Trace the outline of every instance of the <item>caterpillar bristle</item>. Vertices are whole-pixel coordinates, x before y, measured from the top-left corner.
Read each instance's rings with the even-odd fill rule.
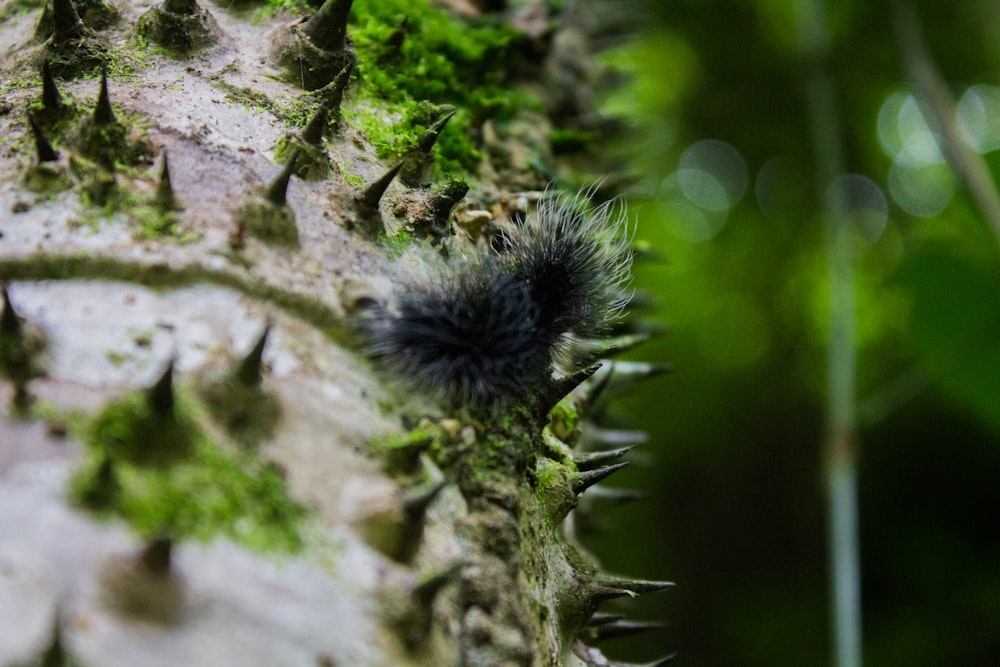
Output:
[[[534,220],[501,234],[497,248],[457,262],[436,279],[404,277],[397,282],[404,286],[390,304],[375,304],[361,324],[369,356],[402,379],[451,403],[480,411],[501,409],[515,401],[533,395],[535,404],[550,407],[586,378],[567,372],[565,379],[575,378],[573,385],[554,393],[552,374],[557,369],[563,372],[580,367],[579,341],[600,338],[620,316],[629,299],[631,231],[623,205],[617,200],[595,207],[586,206],[591,190],[573,196],[544,195]]]

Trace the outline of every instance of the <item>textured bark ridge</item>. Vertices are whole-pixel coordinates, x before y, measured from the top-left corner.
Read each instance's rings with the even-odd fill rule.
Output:
[[[356,330],[367,304],[386,301],[407,276],[436,276],[532,208],[553,167],[564,177],[577,173],[553,156],[553,147],[582,143],[601,128],[591,108],[586,32],[575,19],[589,14],[574,3],[521,2],[493,12],[476,4],[329,0],[320,5],[79,0],[3,0],[0,5],[0,283],[0,665],[168,666],[618,665],[589,644],[658,627],[600,614],[601,602],[667,588],[668,584],[603,575],[574,542],[574,512],[581,500],[620,502],[630,495],[594,486],[621,467],[631,434],[593,429],[602,404],[622,386],[657,369],[623,362],[561,371],[518,404],[487,415],[445,405],[372,368]],[[623,335],[596,348],[606,358],[640,339]]]

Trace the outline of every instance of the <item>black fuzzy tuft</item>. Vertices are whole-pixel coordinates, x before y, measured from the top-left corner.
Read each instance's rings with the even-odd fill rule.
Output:
[[[619,315],[630,297],[626,289],[631,264],[626,216],[617,200],[593,209],[586,208],[581,197],[551,197],[540,204],[536,220],[502,236],[498,249],[461,266],[449,277],[400,287],[394,306],[374,305],[362,325],[369,355],[403,380],[454,403],[481,409],[501,408],[515,401],[527,402],[547,385],[556,362],[569,371],[578,363],[584,341],[600,336]]]

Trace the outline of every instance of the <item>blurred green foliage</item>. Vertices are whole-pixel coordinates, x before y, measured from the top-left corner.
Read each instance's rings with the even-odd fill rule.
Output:
[[[1000,665],[1000,659],[1000,336],[1000,245],[960,181],[941,158],[913,100],[888,4],[855,1],[829,2],[820,10],[830,41],[824,58],[823,38],[804,10],[813,3],[788,0],[645,1],[641,37],[601,55],[605,62],[627,74],[626,83],[607,95],[605,111],[629,119],[629,128],[617,148],[641,178],[631,204],[640,222],[638,236],[663,254],[636,266],[636,286],[655,295],[656,309],[635,313],[670,330],[636,352],[634,358],[673,362],[678,372],[649,382],[613,413],[611,422],[650,430],[649,464],[625,471],[615,483],[653,490],[652,504],[609,510],[608,529],[588,541],[607,566],[641,576],[676,579],[677,590],[628,604],[632,617],[668,618],[671,626],[663,636],[608,645],[608,653],[641,661],[675,649],[689,665],[823,665],[830,661],[823,466],[828,298],[824,201],[831,183],[819,183],[814,136],[832,130],[843,153],[846,195],[856,233],[857,376],[865,660],[871,665]],[[967,0],[953,3],[916,2],[928,49],[957,100],[977,104],[980,136],[1000,135],[1000,111],[971,91],[1000,85],[1000,2]],[[819,72],[833,83],[839,127],[812,127],[806,100]],[[1000,152],[982,142],[993,180],[1000,184]]]

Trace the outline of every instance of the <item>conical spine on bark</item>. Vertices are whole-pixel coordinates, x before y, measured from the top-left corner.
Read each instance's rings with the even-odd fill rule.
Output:
[[[267,189],[264,194],[264,198],[276,206],[283,206],[287,204],[287,194],[288,186],[298,160],[298,152],[296,151],[289,160],[286,165]]]
[[[240,361],[235,373],[235,377],[239,383],[246,387],[258,387],[262,381],[262,375],[263,355],[272,325],[268,322],[249,353]]]
[[[177,210],[181,208],[180,204],[174,192],[172,185],[169,168],[167,152],[164,150],[162,156],[162,161],[155,199],[155,203],[160,210],[165,212]]]
[[[3,302],[0,311],[0,335],[7,337],[14,337],[19,339],[23,336],[20,318],[16,312],[10,299],[8,289],[5,284],[0,287],[0,296]]]
[[[581,471],[587,471],[595,469],[620,459],[635,447],[634,445],[609,450],[587,453],[574,456],[573,460],[577,467]]]
[[[185,16],[194,16],[200,8],[195,0],[163,0],[162,5],[162,10],[174,14]]]
[[[617,620],[610,623],[597,626],[585,633],[585,639],[594,642],[599,642],[608,640],[635,636],[664,629],[666,624],[658,622],[648,622],[621,620]]]
[[[346,45],[348,19],[353,0],[326,0],[314,16],[307,21],[302,30],[317,47],[327,51],[339,51],[344,49]]]
[[[448,122],[456,113],[455,109],[448,110],[424,132],[418,144],[421,151],[430,152],[437,141],[441,133]]]
[[[539,398],[540,416],[544,419],[556,404],[584,382],[594,375],[602,364],[594,364],[557,380],[552,381]]]
[[[80,37],[84,34],[85,28],[72,0],[52,0],[52,16],[54,29],[53,42],[57,44],[68,40]]]
[[[113,125],[116,121],[111,103],[109,98],[107,72],[107,68],[102,65],[101,72],[101,80],[98,98],[93,115],[93,122],[98,125],[103,126]]]
[[[328,120],[329,108],[326,101],[322,101],[311,119],[301,133],[302,140],[313,146],[319,147],[323,147],[323,137],[325,133]]]
[[[154,384],[147,390],[146,394],[147,402],[154,413],[162,417],[169,417],[173,415],[175,403],[173,385],[173,375],[175,360],[171,358],[164,370]]]
[[[608,667],[665,667],[670,664],[673,663],[677,656],[677,653],[672,653],[664,657],[654,661],[645,663],[629,663],[614,661],[607,663]]]
[[[612,465],[582,472],[573,480],[572,485],[573,491],[578,495],[582,493],[592,486],[600,482],[616,472],[629,465],[627,461],[616,465]]]
[[[37,120],[33,114],[28,115],[29,124],[31,128],[36,148],[36,155],[39,163],[57,161],[59,158],[59,154],[45,136]]]
[[[167,537],[159,537],[149,541],[144,547],[139,556],[139,561],[146,570],[151,574],[161,577],[166,577],[170,575],[172,567],[172,557],[173,543],[171,539]]]
[[[630,591],[636,594],[641,594],[655,592],[675,587],[675,583],[668,581],[644,580],[631,579],[623,577],[614,577],[605,575],[597,576],[596,584],[604,587],[620,589]]]
[[[44,110],[51,113],[58,111],[63,104],[62,97],[55,82],[48,59],[43,62],[42,73],[42,94],[41,99]]]
[[[319,99],[327,105],[328,113],[333,114],[335,127],[339,124],[341,105],[352,74],[356,63],[352,60],[348,60],[343,67],[331,81],[314,93],[315,97]]]
[[[377,210],[382,197],[402,166],[402,163],[397,163],[378,179],[367,186],[356,191],[354,195],[355,199],[367,214]]]

